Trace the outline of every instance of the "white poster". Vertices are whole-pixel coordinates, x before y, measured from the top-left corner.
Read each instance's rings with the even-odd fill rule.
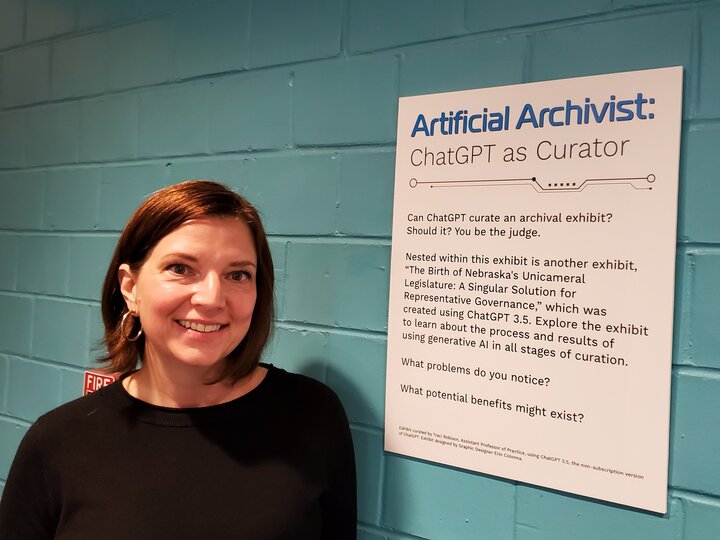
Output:
[[[672,329],[682,79],[682,67],[667,68],[402,98],[399,104],[389,312],[385,450],[662,513],[666,512]]]

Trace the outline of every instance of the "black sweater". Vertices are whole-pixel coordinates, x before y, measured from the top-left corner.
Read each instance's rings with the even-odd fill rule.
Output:
[[[339,540],[356,538],[356,493],[354,456],[349,427],[342,406],[334,393],[317,381],[270,366],[266,377],[254,391],[228,403],[203,408],[173,409],[154,406],[131,397],[118,382],[43,415],[29,430],[17,451],[0,504],[0,537],[4,540],[65,539],[194,539],[326,539]]]

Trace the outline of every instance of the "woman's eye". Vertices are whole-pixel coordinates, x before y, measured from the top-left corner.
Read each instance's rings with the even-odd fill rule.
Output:
[[[178,275],[186,275],[188,272],[188,267],[183,264],[176,263],[174,264],[169,265],[168,270],[172,273]]]
[[[253,277],[252,276],[249,272],[245,271],[233,271],[235,272],[231,272],[229,276],[231,280],[236,281],[245,281],[249,280]]]

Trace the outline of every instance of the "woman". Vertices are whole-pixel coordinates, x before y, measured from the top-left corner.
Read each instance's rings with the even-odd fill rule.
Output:
[[[44,415],[32,426],[18,449],[0,504],[0,539],[62,539],[334,539],[355,538],[356,507],[354,457],[347,419],[335,394],[319,382],[258,362],[270,332],[273,315],[273,266],[265,233],[256,210],[246,200],[218,183],[192,180],[153,193],[135,212],[120,237],[103,285],[102,306],[109,370],[122,375],[116,383]]]

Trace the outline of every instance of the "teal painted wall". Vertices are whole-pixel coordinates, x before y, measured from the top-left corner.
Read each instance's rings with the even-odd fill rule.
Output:
[[[277,267],[278,322],[268,361],[323,379],[341,395],[351,419],[359,464],[360,528],[362,540],[392,539],[587,540],[712,540],[720,538],[720,101],[720,1],[604,0],[511,0],[501,1],[423,0],[0,0],[0,488],[20,438],[38,414],[80,395],[83,370],[91,364],[100,330],[98,299],[102,274],[121,226],[144,195],[160,187],[186,178],[211,177],[230,184],[256,202],[264,214]],[[673,65],[686,67],[678,237],[669,512],[660,516],[383,453],[384,374],[396,111],[398,96]]]

